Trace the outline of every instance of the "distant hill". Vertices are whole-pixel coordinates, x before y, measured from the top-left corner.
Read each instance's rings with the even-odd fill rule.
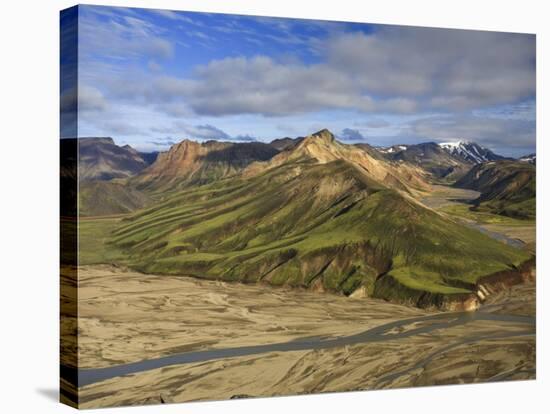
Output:
[[[144,207],[150,200],[148,196],[116,180],[128,178],[138,173],[148,166],[156,156],[156,153],[140,153],[129,145],[121,146],[116,145],[112,138],[81,138],[77,139],[61,139],[61,150],[64,157],[78,153],[78,168],[74,168],[74,172],[78,172],[78,213],[82,216],[97,216],[102,215],[125,214]],[[72,177],[64,177],[68,171],[61,171],[62,180]]]
[[[535,218],[536,212],[536,168],[532,163],[513,161],[498,161],[475,165],[463,178],[456,182],[455,186],[480,191],[480,197],[474,201],[475,208],[513,217],[522,218]]]
[[[526,162],[531,164],[535,164],[536,166],[536,155],[537,154],[533,153],[521,157],[517,160],[521,162]]]
[[[360,290],[371,296],[422,306],[449,308],[475,298],[476,282],[482,277],[502,271],[512,271],[531,256],[527,253],[503,244],[427,208],[415,200],[414,195],[430,189],[421,170],[407,163],[395,163],[376,159],[360,148],[338,142],[330,131],[322,130],[303,139],[299,144],[264,161],[252,162],[238,174],[225,174],[236,169],[216,151],[226,151],[230,146],[182,142],[160,157],[146,173],[150,174],[162,166],[171,173],[161,199],[121,221],[107,238],[109,252],[116,250],[124,264],[144,272],[183,275],[230,281],[257,282],[307,288],[318,291],[340,292],[347,295]],[[187,186],[184,191],[177,191],[181,183],[171,180],[183,172],[188,184],[195,178],[206,178],[211,170],[218,178],[208,183]],[[249,162],[252,157],[242,153],[259,155],[249,148],[237,147],[235,151]],[[211,165],[204,163],[205,158],[214,152]]]
[[[398,145],[380,149],[386,158],[393,161],[403,161],[417,165],[425,169],[435,176],[439,178],[455,179],[468,171],[471,166],[471,162],[458,155],[451,152],[445,147],[432,142],[430,143],[425,143],[409,145]]]
[[[505,158],[474,142],[463,141],[448,143],[438,143],[430,142],[417,144],[399,145],[395,145],[388,147],[380,147],[376,148],[386,159],[399,162],[407,162],[418,166],[424,169],[430,173],[436,178],[443,179],[447,182],[453,182],[463,176],[475,164],[491,161],[500,160]]]
[[[126,178],[134,175],[140,172],[150,164],[141,154],[131,147],[127,145],[122,147],[115,144],[112,138],[78,138],[79,150],[79,163],[78,167],[79,177],[80,181],[99,180],[110,180],[114,178]]]

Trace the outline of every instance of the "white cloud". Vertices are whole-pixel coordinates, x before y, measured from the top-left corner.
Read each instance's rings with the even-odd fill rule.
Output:
[[[167,59],[173,56],[174,49],[172,43],[161,36],[161,30],[150,22],[136,17],[129,16],[125,14],[113,15],[107,20],[102,20],[95,15],[103,8],[82,8],[87,13],[86,17],[79,20],[79,51],[85,59],[96,55],[116,60],[141,57]]]
[[[495,150],[506,148],[523,152],[526,148],[533,152],[535,144],[536,125],[534,121],[465,115],[436,116],[421,119],[411,122],[402,132],[402,136],[413,137],[415,141],[433,141],[440,142],[459,139],[474,141]]]
[[[375,129],[380,128],[385,128],[391,125],[389,124],[391,123],[383,119],[375,118],[365,122],[361,123],[357,123],[357,125]]]
[[[153,72],[159,72],[162,70],[162,66],[155,61],[150,59],[147,65],[148,69]]]
[[[101,111],[106,109],[107,105],[105,98],[100,90],[91,86],[83,85],[78,88],[78,111]]]
[[[427,106],[442,109],[468,109],[489,105],[506,103],[528,97],[535,93],[535,39],[532,35],[426,28],[385,26],[372,35],[349,33],[333,37],[327,44],[328,64],[356,78],[358,84],[375,94],[397,98],[410,97]]]
[[[157,133],[168,134],[174,136],[178,136],[182,139],[187,138],[191,139],[206,140],[210,139],[221,140],[227,140],[231,138],[226,132],[210,124],[194,125],[181,121],[177,121],[168,126],[151,128],[152,133]]]
[[[193,76],[186,78],[164,77],[154,80],[154,86],[148,93],[150,99],[185,101],[197,114],[219,116],[237,114],[258,114],[268,116],[277,116],[318,111],[324,109],[349,109],[361,112],[412,113],[423,110],[439,110],[462,111],[515,102],[535,95],[535,39],[529,35],[419,28],[385,27],[375,34],[351,33],[340,34],[327,39],[324,51],[325,61],[309,65],[294,61],[279,62],[267,56],[243,57],[230,57],[211,61],[207,64],[196,67]]]
[[[458,137],[478,141],[488,146],[504,145],[515,148],[534,145],[535,79],[535,38],[531,35],[390,26],[376,26],[373,33],[345,32],[342,26],[325,31],[328,37],[309,38],[302,33],[289,32],[290,21],[269,18],[264,31],[253,30],[235,17],[213,31],[238,33],[269,45],[290,44],[301,52],[308,48],[315,51],[313,63],[300,61],[301,53],[272,57],[261,55],[247,57],[237,54],[212,60],[193,69],[176,67],[181,58],[166,62],[175,52],[166,27],[156,26],[141,15],[128,12],[109,15],[110,21],[92,14],[81,21],[81,51],[86,69],[81,71],[79,104],[82,111],[78,124],[108,134],[118,131],[127,137],[138,136],[151,140],[159,134],[177,138],[219,139],[256,139],[243,133],[248,131],[263,138],[278,134],[277,130],[295,136],[330,126],[345,138],[365,136],[375,129],[380,138],[409,142],[423,140],[442,140]],[[178,20],[195,32],[195,47],[201,32],[212,36],[199,21],[183,14],[166,11],[150,11],[173,21]],[[68,108],[75,98],[65,93],[61,102]],[[412,120],[400,131],[399,120]],[[337,27],[332,23],[311,22],[323,26]],[[194,49],[188,47],[184,53],[194,53]],[[171,75],[162,74],[169,66]],[[434,113],[451,115],[426,116]]]

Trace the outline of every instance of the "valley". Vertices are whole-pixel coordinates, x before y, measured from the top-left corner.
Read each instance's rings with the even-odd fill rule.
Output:
[[[535,220],[526,220],[503,216],[484,211],[471,211],[471,203],[479,197],[481,193],[477,191],[442,185],[434,185],[432,192],[421,200],[423,204],[440,212],[447,215],[460,222],[484,232],[490,236],[513,246],[527,250],[534,254],[536,250],[536,224]]]
[[[425,206],[420,200],[437,200],[444,186],[433,187],[426,172],[412,164],[388,162],[374,157],[359,148],[338,142],[329,130],[321,130],[266,160],[266,145],[251,148],[222,146],[212,143],[200,144],[184,141],[158,157],[154,164],[126,183],[134,192],[146,186],[149,204],[115,222],[83,220],[80,225],[81,264],[118,264],[146,273],[193,276],[204,279],[298,287],[318,291],[369,296],[422,307],[437,307],[443,310],[455,310],[478,306],[476,297],[477,283],[483,277],[498,273],[521,274],[531,271],[524,266],[532,258],[529,252],[502,243],[451,216]],[[229,148],[233,158],[237,152],[246,158],[242,162],[216,155]],[[470,194],[467,190],[456,189],[457,193]],[[241,173],[234,172],[239,165]]]
[[[131,149],[115,150],[111,141],[99,140],[102,150],[139,163],[139,172],[130,174],[110,157],[108,179],[82,179],[78,223],[79,251],[78,281],[73,280],[74,268],[61,273],[66,287],[78,282],[78,321],[67,314],[62,319],[62,335],[68,337],[78,331],[78,371],[72,359],[62,360],[62,396],[74,403],[78,391],[80,408],[356,390],[535,378],[535,221],[532,215],[518,215],[517,203],[532,203],[534,185],[533,164],[507,161],[490,152],[476,151],[493,160],[474,165],[467,146],[446,148],[438,145],[398,146],[386,153],[373,147],[341,144],[328,129],[312,135],[260,145],[183,141],[145,165],[145,157]],[[90,172],[102,178],[101,165],[88,158]],[[502,209],[478,208],[483,197],[483,206],[498,204]],[[512,203],[514,214],[506,215],[508,203]],[[500,191],[489,191],[493,182]]]
[[[61,12],[60,135],[60,279],[60,399],[75,408],[97,408],[356,391],[536,379],[537,284],[544,275],[537,275],[537,137],[536,35],[532,34],[450,29],[268,16],[80,5]],[[476,412],[476,400],[459,398],[439,405],[427,399],[405,409],[448,411],[449,407]],[[495,408],[493,395],[483,400]],[[390,413],[398,406],[389,398]]]

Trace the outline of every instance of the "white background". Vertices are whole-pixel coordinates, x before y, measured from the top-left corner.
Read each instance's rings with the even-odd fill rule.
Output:
[[[76,4],[69,1],[44,0],[40,1],[3,1],[1,12],[0,87],[0,211],[0,291],[1,321],[0,412],[63,413],[73,410],[57,403],[58,371],[58,110],[59,10]],[[426,388],[279,398],[101,410],[101,412],[170,413],[223,413],[340,412],[353,413],[376,412],[393,413],[399,410],[409,413],[527,413],[549,412],[550,391],[547,324],[549,305],[548,285],[545,281],[549,267],[550,253],[543,254],[548,227],[547,210],[549,193],[542,188],[550,173],[546,162],[548,151],[549,82],[550,14],[543,1],[433,0],[390,1],[335,0],[331,2],[287,0],[217,0],[133,0],[129,1],[99,1],[103,4],[295,17],[524,32],[537,33],[537,63],[538,243],[538,291],[537,380],[528,382]]]

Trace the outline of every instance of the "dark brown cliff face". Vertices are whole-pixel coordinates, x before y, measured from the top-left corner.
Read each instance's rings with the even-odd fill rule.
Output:
[[[512,286],[524,283],[532,283],[536,281],[536,259],[532,258],[524,263],[516,269],[499,272],[480,278],[476,285],[476,293],[480,301],[484,301],[490,295],[509,288]]]
[[[378,278],[374,286],[373,297],[387,300],[393,302],[428,309],[436,309],[444,311],[472,311],[477,309],[480,305],[480,301],[474,291],[470,292],[448,294],[431,292],[423,290],[410,288],[402,284],[388,273]]]
[[[536,281],[536,261],[534,257],[519,265],[519,267],[494,273],[480,278],[475,284],[461,283],[453,283],[457,287],[470,290],[470,293],[443,294],[414,289],[405,286],[388,274],[384,274],[376,280],[372,296],[390,301],[414,306],[422,308],[433,308],[445,311],[469,311],[478,309],[488,297],[516,285],[524,283],[532,283]]]

